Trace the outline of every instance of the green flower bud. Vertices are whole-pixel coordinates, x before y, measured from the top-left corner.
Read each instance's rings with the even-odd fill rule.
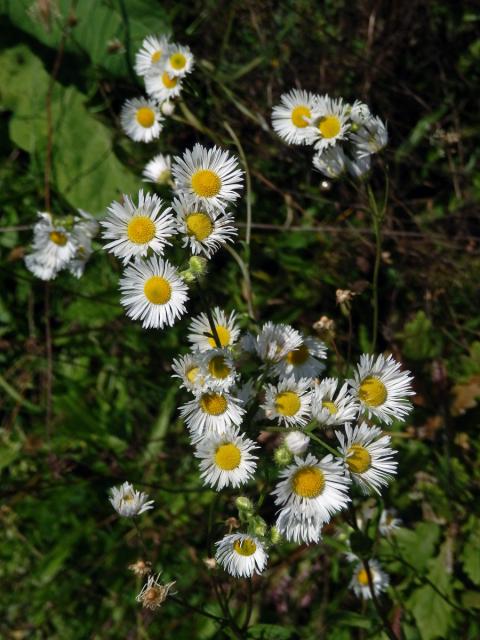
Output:
[[[264,519],[259,516],[251,518],[249,527],[253,535],[260,537],[265,537],[267,530],[267,525]]]
[[[196,279],[196,275],[189,269],[181,271],[180,270],[180,275],[187,284],[189,284],[193,283]]]
[[[292,454],[286,446],[281,446],[275,450],[274,457],[276,464],[281,467],[287,466],[292,460]]]
[[[236,506],[239,511],[244,511],[249,513],[253,513],[253,508],[254,510],[253,504],[249,498],[245,496],[240,496],[236,498],[235,503]]]
[[[189,260],[190,271],[197,276],[201,276],[205,274],[207,267],[207,261],[205,258],[198,256],[192,256]]]
[[[282,536],[277,528],[273,526],[270,530],[269,535],[270,533],[270,539],[273,545],[278,544],[282,541]]]

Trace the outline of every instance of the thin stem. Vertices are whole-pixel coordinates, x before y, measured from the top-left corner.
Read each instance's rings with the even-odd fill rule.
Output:
[[[246,631],[249,625],[252,613],[253,607],[253,588],[251,576],[248,580],[247,595],[247,605],[245,619],[244,623],[242,627],[242,631]]]
[[[45,285],[44,310],[45,330],[45,336],[47,363],[46,372],[46,406],[45,425],[47,438],[50,438],[51,432],[52,406],[53,378],[53,354],[51,328],[50,314],[50,285],[48,281]]]
[[[143,535],[135,519],[136,518],[132,518],[133,522],[142,550],[144,557],[145,560],[149,559],[148,558],[148,553],[144,540]]]
[[[382,225],[385,213],[388,197],[388,178],[386,178],[386,184],[384,197],[381,210],[379,208],[374,194],[370,185],[367,186],[368,201],[372,217],[375,240],[375,258],[372,288],[373,323],[372,332],[372,337],[371,352],[375,352],[378,334],[379,311],[378,292],[378,285],[381,257],[382,233]]]
[[[362,561],[367,575],[370,592],[372,597],[372,601],[377,612],[382,621],[383,625],[383,629],[390,639],[391,640],[398,640],[398,638],[391,627],[388,619],[381,606],[375,593],[372,576],[368,560],[365,559]]]
[[[224,618],[215,615],[206,611],[205,610],[190,604],[185,601],[181,598],[172,594],[169,598],[173,601],[187,609],[195,612],[203,616],[214,620],[224,625],[228,624],[228,620]]]
[[[252,216],[251,195],[252,191],[251,184],[251,177],[246,157],[239,139],[228,123],[229,122],[224,121],[224,126],[231,136],[237,148],[245,170],[246,192],[246,209],[247,213],[246,228],[246,237],[245,242],[249,246],[251,237]]]
[[[340,456],[340,452],[332,447],[320,438],[310,431],[307,431],[308,435],[314,440],[318,443],[320,444],[326,449],[333,455],[336,457]]]
[[[245,285],[245,297],[247,302],[248,314],[252,320],[256,321],[256,313],[253,304],[253,296],[250,276],[248,266],[242,259],[240,255],[231,247],[229,245],[225,245],[225,249],[230,253],[235,260],[239,266],[243,276]]]

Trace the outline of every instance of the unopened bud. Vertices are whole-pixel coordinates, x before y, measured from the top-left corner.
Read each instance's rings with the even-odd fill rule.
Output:
[[[171,116],[174,112],[175,108],[175,104],[173,102],[167,100],[167,101],[163,102],[161,106],[161,110],[164,116]]]
[[[273,544],[277,544],[281,542],[282,540],[282,536],[279,531],[276,527],[271,527],[270,532],[270,539],[272,543]]]
[[[205,258],[198,256],[192,256],[189,261],[190,269],[194,275],[199,276],[197,275],[202,275],[206,272],[207,262]]]
[[[196,279],[196,275],[189,269],[181,271],[180,270],[180,275],[187,284],[193,283]]]
[[[247,497],[245,496],[240,496],[236,498],[235,503],[236,506],[239,511],[243,511],[251,513],[253,513],[253,504],[251,500]]]
[[[259,516],[251,519],[250,524],[250,529],[252,533],[256,536],[263,537],[266,535],[267,527],[265,520]]]
[[[276,464],[281,467],[287,466],[292,460],[292,454],[286,446],[281,446],[275,450],[274,457]]]
[[[307,449],[309,445],[310,441],[309,436],[304,433],[300,431],[294,430],[287,434],[285,438],[285,445],[292,454],[297,455],[302,455]]]

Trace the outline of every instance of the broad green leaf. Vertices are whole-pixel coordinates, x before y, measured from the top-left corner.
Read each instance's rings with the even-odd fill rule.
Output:
[[[421,572],[426,566],[428,561],[433,556],[440,533],[440,527],[434,523],[425,523],[418,524],[414,530],[407,529],[402,527],[396,532],[395,539],[402,557]]]
[[[480,586],[480,533],[477,527],[471,533],[464,547],[461,555],[464,571],[475,584]]]
[[[431,321],[425,314],[424,310],[420,310],[413,319],[406,324],[402,333],[403,341],[403,352],[406,357],[415,360],[420,360],[434,357],[440,353],[440,341],[439,336],[433,329]]]

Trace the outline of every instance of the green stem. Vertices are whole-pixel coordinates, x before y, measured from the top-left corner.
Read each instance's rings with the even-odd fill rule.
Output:
[[[390,639],[391,640],[398,640],[397,635],[393,631],[390,625],[390,623],[379,602],[374,589],[373,580],[368,560],[364,559],[362,562],[364,567],[367,574],[368,582],[373,604],[383,624],[383,629]]]
[[[372,217],[375,240],[375,258],[372,288],[373,323],[372,332],[372,342],[370,351],[373,353],[376,348],[378,333],[379,313],[378,290],[378,285],[381,257],[382,233],[382,225],[386,208],[388,196],[388,178],[386,184],[384,198],[381,209],[379,209],[374,193],[370,185],[367,186],[367,191],[370,210]]]

